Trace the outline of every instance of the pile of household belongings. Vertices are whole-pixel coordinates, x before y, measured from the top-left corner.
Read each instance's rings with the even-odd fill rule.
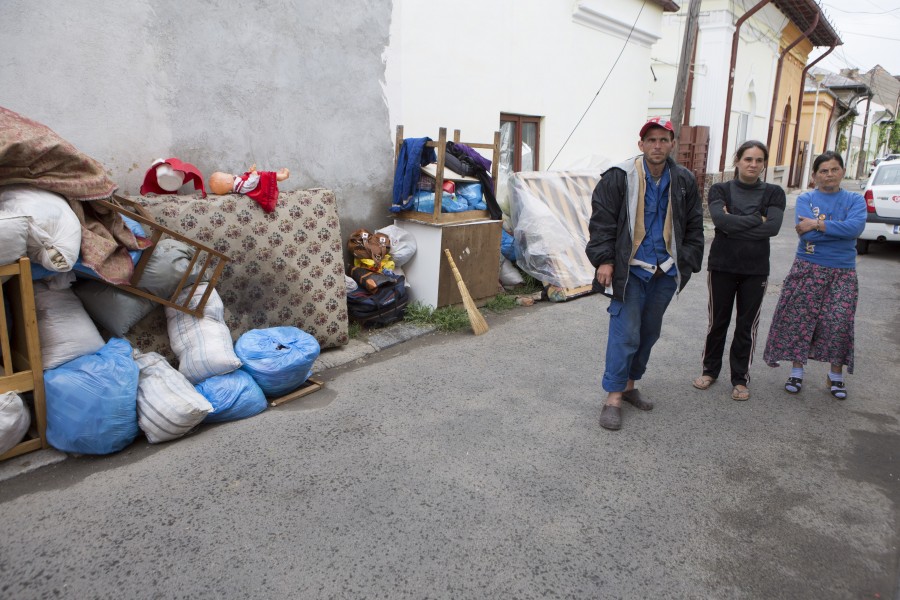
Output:
[[[409,300],[408,285],[402,268],[415,254],[417,246],[414,236],[409,232],[395,225],[391,225],[373,232],[364,228],[354,231],[348,239],[347,247],[354,260],[346,277],[348,314],[351,320],[363,326],[383,326],[403,319]]]
[[[492,219],[500,219],[501,212],[494,195],[494,183],[490,174],[492,161],[484,157],[476,150],[464,144],[447,141],[445,156],[445,179],[441,192],[441,212],[450,213],[474,210],[488,210]],[[400,146],[394,178],[392,203],[390,210],[395,213],[411,210],[433,214],[436,194],[434,176],[424,172],[420,169],[437,163],[436,151],[427,145],[431,138],[405,138]]]
[[[151,443],[171,440],[186,434],[202,422],[217,422],[249,417],[266,409],[269,398],[281,396],[305,384],[320,349],[314,337],[292,326],[247,331],[234,343],[224,319],[222,301],[214,288],[208,291],[203,271],[192,268],[193,248],[176,240],[163,240],[155,247],[136,287],[165,299],[175,295],[188,269],[192,272],[176,304],[183,308],[165,307],[170,344],[179,361],[177,371],[158,353],[140,353],[122,336],[155,306],[153,301],[121,291],[132,279],[135,264],[152,243],[138,222],[127,218],[101,201],[110,199],[116,187],[98,162],[85,155],[48,128],[0,106],[0,259],[5,264],[26,255],[31,262],[45,388],[48,442],[59,450],[82,454],[104,454],[121,450],[134,440],[141,429]],[[22,440],[25,405],[14,391],[0,396],[0,455]],[[191,315],[204,297],[206,301],[199,316]]]
[[[507,180],[509,187],[508,206],[502,201],[501,205],[508,209],[508,218],[504,217],[501,250],[502,255],[530,275],[543,283],[547,298],[552,301],[564,301],[590,293],[595,270],[586,257],[585,248],[588,240],[592,193],[600,178],[597,171],[537,171],[514,173]]]

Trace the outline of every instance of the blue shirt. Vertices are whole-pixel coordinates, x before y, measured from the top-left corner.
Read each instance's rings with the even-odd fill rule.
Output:
[[[669,185],[672,178],[667,164],[658,183],[653,179],[645,160],[643,165],[645,177],[644,218],[645,235],[633,258],[654,265],[662,264],[670,258],[666,246],[664,236],[664,226],[667,213]],[[654,274],[638,266],[630,266],[630,272],[645,281],[650,280]],[[677,268],[673,265],[666,274],[672,276],[676,274]]]
[[[865,228],[866,220],[866,202],[860,194],[841,189],[834,193],[826,193],[816,190],[804,193],[796,200],[796,224],[803,217],[818,219],[824,223],[824,231],[813,230],[803,234],[800,238],[796,255],[799,259],[834,268],[856,268],[856,250],[855,241]]]

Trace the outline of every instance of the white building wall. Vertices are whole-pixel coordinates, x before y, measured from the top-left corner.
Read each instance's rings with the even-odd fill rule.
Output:
[[[747,139],[766,141],[781,31],[787,21],[777,9],[768,5],[743,24],[737,53],[726,159],[726,170],[730,168],[732,156],[738,144],[738,127],[742,113],[747,115]],[[720,163],[732,48],[736,20],[746,11],[738,1],[737,13],[733,12],[734,2],[716,0],[703,2],[701,8],[692,95],[692,106],[685,109],[691,111],[689,124],[710,126],[710,142],[707,172],[717,172]],[[670,115],[675,90],[677,67],[684,35],[688,5],[685,1],[678,13],[668,13],[663,18],[663,37],[652,49],[652,64],[658,80],[650,84],[651,95],[650,106],[655,114]],[[755,3],[744,2],[749,9]]]
[[[651,45],[661,36],[661,7],[638,0],[584,0],[575,2],[536,0],[480,0],[434,1],[394,0],[390,43],[386,51],[385,93],[389,108],[391,129],[402,123],[405,137],[437,137],[439,126],[461,130],[463,141],[490,142],[499,126],[500,112],[542,116],[540,168],[547,169],[593,98],[597,98],[551,168],[560,170],[599,155],[615,161],[637,153],[637,132],[648,115],[648,65]],[[636,25],[629,41],[625,41],[632,24]]]

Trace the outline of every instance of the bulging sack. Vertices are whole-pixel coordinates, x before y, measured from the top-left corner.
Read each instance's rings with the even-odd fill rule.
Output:
[[[145,354],[135,351],[135,361],[140,369],[137,402],[138,425],[145,434],[149,442],[154,443],[169,441],[183,436],[200,423],[214,409],[209,401],[198,392],[186,377],[169,364],[164,357],[157,353],[151,352]]]
[[[230,373],[209,378],[196,386],[196,390],[206,398],[213,407],[213,411],[204,418],[204,422],[209,423],[231,421],[251,417],[264,411],[268,406],[265,394],[250,374],[241,368]]]
[[[66,272],[73,268],[80,254],[82,230],[80,221],[63,197],[52,192],[26,185],[11,185],[0,188],[0,212],[8,216],[22,215],[30,217],[28,224],[27,253],[30,260],[54,272]]]
[[[0,394],[0,454],[4,453],[17,445],[23,438],[27,432],[31,421],[30,414],[19,395],[14,390]]]
[[[389,225],[378,230],[376,233],[389,235],[391,248],[390,254],[397,268],[403,266],[410,260],[417,250],[417,244],[414,235],[410,232],[396,225]]]
[[[104,341],[102,337],[80,301],[71,288],[52,289],[44,282],[35,282],[33,287],[36,313],[42,357],[43,369],[53,369],[74,359],[97,352],[104,347]]]
[[[243,364],[243,369],[249,373],[268,397],[278,397],[298,388],[309,378],[314,363],[320,352],[320,345],[314,337],[296,327],[283,326],[264,329],[251,330],[243,334],[235,344],[235,352]]]
[[[193,385],[210,378],[233,371],[241,366],[241,362],[234,352],[232,339],[224,318],[224,304],[214,288],[204,306],[203,317],[198,318],[173,308],[166,307],[167,328],[172,349],[179,361],[178,369]],[[208,284],[202,283],[198,287],[189,304],[191,308],[196,307]],[[179,304],[183,302],[190,290],[186,290],[179,298]]]
[[[139,375],[139,369],[132,357],[132,349],[128,341],[120,338],[113,338],[97,352],[70,361],[55,369],[44,371],[47,417],[46,437],[50,444],[61,451],[85,454],[106,454],[119,451],[133,442],[138,432],[136,401]]]

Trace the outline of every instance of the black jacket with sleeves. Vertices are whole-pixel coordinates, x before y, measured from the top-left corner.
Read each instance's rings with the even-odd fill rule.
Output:
[[[629,262],[633,253],[633,240],[635,221],[635,212],[639,204],[643,207],[643,200],[638,201],[638,173],[634,162],[640,157],[634,157],[604,172],[592,195],[592,214],[589,224],[589,240],[585,249],[587,257],[595,269],[602,264],[614,264],[612,297],[623,300],[625,287],[629,276]],[[704,248],[703,221],[703,210],[695,179],[692,173],[669,158],[670,181],[669,188],[674,244],[672,255],[676,262],[678,274],[679,291],[684,288],[692,273],[700,272]],[[604,292],[594,277],[593,284],[594,291]]]

